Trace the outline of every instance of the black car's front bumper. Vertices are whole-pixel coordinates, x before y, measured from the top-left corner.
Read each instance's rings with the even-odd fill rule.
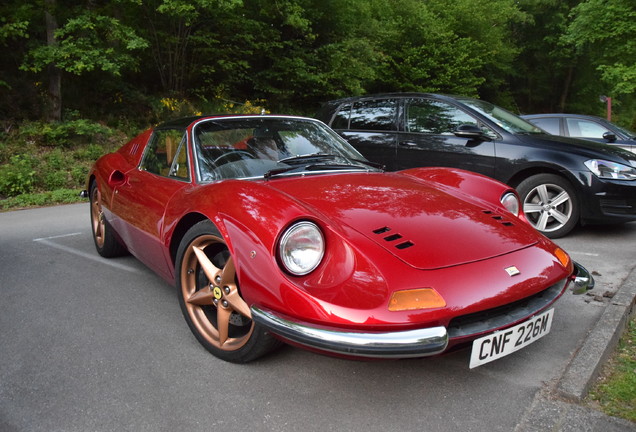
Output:
[[[583,180],[583,188],[581,191],[581,218],[583,223],[599,223],[624,222],[636,220],[636,181],[601,179],[590,173],[581,174],[580,178]]]

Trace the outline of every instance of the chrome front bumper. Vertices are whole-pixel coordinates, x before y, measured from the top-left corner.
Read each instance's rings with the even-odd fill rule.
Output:
[[[375,333],[367,332],[339,331],[319,328],[285,319],[271,312],[265,311],[253,305],[251,311],[253,320],[285,339],[302,345],[333,353],[358,357],[385,358],[398,358],[421,357],[435,355],[444,351],[448,344],[448,332],[443,326],[405,331]]]
[[[264,310],[256,306],[251,306],[252,319],[272,332],[291,342],[323,351],[349,356],[377,358],[403,358],[431,356],[442,353],[447,347],[449,342],[449,333],[446,327],[440,326],[406,331],[386,332],[369,332],[341,331],[316,327],[308,323],[303,323],[287,319],[273,312]],[[594,287],[594,279],[584,267],[575,262],[573,274],[570,278],[571,287],[573,294],[583,294]]]
[[[583,294],[590,290],[594,288],[595,282],[591,274],[582,266],[574,261],[574,270],[572,282],[573,286],[571,289],[573,294],[578,295]]]

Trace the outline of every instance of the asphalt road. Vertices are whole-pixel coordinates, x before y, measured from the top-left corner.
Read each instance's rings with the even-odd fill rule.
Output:
[[[557,242],[597,277],[595,295],[574,296],[567,293],[557,304],[551,333],[513,355],[470,370],[468,350],[437,358],[374,362],[358,362],[317,355],[290,346],[249,365],[234,365],[215,359],[196,342],[182,317],[174,289],[130,256],[107,261],[96,255],[90,233],[88,204],[74,205],[0,213],[0,431],[26,431],[194,431],[228,430],[281,431],[513,431],[539,390],[558,378],[613,294],[636,264],[636,222],[619,226],[584,228]]]

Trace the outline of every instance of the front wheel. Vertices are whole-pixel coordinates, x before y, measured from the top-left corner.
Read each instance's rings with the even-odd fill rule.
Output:
[[[206,220],[194,225],[186,234],[179,247],[176,266],[178,297],[184,317],[194,335],[205,348],[218,358],[229,362],[244,363],[255,359],[267,353],[279,345],[279,341],[251,319],[250,308],[241,296],[235,270],[234,261],[223,238],[211,222]]]
[[[573,186],[565,179],[555,174],[539,174],[530,177],[520,183],[517,189],[523,203],[523,210],[528,220],[533,227],[549,238],[557,238],[565,236],[578,224],[580,209]]]

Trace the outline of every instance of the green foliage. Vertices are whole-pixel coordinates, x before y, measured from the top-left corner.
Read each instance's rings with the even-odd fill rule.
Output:
[[[34,161],[29,155],[13,155],[7,164],[0,166],[0,195],[11,197],[31,192],[34,188],[36,172],[34,168]]]
[[[79,119],[58,123],[36,122],[26,123],[20,127],[20,134],[24,139],[43,145],[69,147],[79,140],[90,142],[94,140],[102,140],[112,135],[111,129],[103,125],[84,119]]]
[[[85,199],[80,197],[78,189],[59,189],[54,191],[35,193],[29,193],[5,199],[0,201],[0,209],[5,210],[18,208],[22,208],[38,206],[44,206],[58,204],[66,204],[80,202],[85,202]]]
[[[636,56],[635,7],[633,0],[409,0],[249,0],[118,0],[114,2],[47,1],[47,10],[57,24],[54,41],[47,42],[42,0],[7,0],[0,5],[0,45],[12,44],[0,66],[0,118],[23,119],[58,118],[56,97],[49,97],[49,70],[62,70],[62,108],[79,111],[81,118],[98,119],[116,127],[128,123],[130,130],[180,115],[216,110],[225,101],[267,101],[267,111],[312,115],[321,103],[332,98],[382,91],[434,91],[479,96],[520,112],[566,111],[605,115],[597,97],[602,94],[614,97],[614,107],[621,124],[631,126],[636,119],[636,74],[633,60]],[[41,139],[50,146],[73,146],[73,132],[54,126]],[[162,105],[165,100],[178,100],[178,109]]]
[[[610,94],[617,95],[632,95],[636,90],[636,25],[636,3],[632,0],[614,0],[610,2],[603,0],[585,0],[576,6],[572,11],[573,20],[563,38],[565,42],[571,44],[590,60],[600,73],[600,77],[608,86]]]
[[[145,48],[149,45],[144,39],[138,36],[132,28],[123,24],[117,18],[99,15],[89,10],[67,21],[64,26],[58,29],[55,33],[57,43],[39,46],[30,51],[22,67],[24,71],[39,72],[51,64],[62,70],[78,75],[95,70],[100,70],[119,76],[124,69],[135,68],[137,59],[130,52]]]

